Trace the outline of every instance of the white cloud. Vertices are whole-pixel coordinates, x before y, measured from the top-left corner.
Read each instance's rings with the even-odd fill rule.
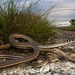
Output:
[[[75,3],[70,4],[72,3],[68,3],[63,5],[65,9],[66,8],[75,8]]]
[[[57,11],[53,13],[53,14],[61,16],[61,17],[66,16],[67,16],[73,13],[73,11],[65,9],[58,9],[54,11]]]
[[[27,0],[29,1],[24,2],[26,1],[21,1],[19,6],[25,5],[23,6],[27,8],[30,6],[31,2],[32,1]]]
[[[64,0],[53,0],[53,2],[57,2],[62,1]]]
[[[70,26],[71,25],[69,21],[64,21],[66,22],[56,22],[56,26],[60,27],[61,26]]]
[[[43,2],[41,1],[46,2],[46,5],[45,4],[44,2],[44,6],[46,6],[45,8],[49,5],[49,3],[53,2],[51,3],[55,4],[57,1],[58,3],[54,10],[60,10],[62,11],[58,11],[54,13],[51,14],[54,15],[50,17],[59,17],[63,19],[63,17],[64,19],[66,15],[66,17],[72,15],[73,14],[74,16],[73,12],[74,14],[74,10],[66,10],[67,9],[74,9],[75,7],[75,0],[41,0],[40,4],[41,3]],[[26,8],[30,6],[31,1],[30,0],[26,0],[28,1],[25,3],[25,6]],[[21,1],[21,5],[25,2]],[[36,1],[38,0],[33,0]],[[47,4],[48,2],[48,5]],[[64,9],[65,9],[65,10],[64,10]]]
[[[53,2],[64,1],[62,0],[41,0],[44,1],[53,1]]]
[[[59,5],[52,11],[57,11],[51,14],[54,15],[52,16],[59,17],[59,21],[61,17],[62,20],[63,19],[69,17],[70,19],[73,18],[73,14],[75,17],[74,12],[75,14],[75,1],[65,0],[61,0],[61,3],[57,4]],[[53,0],[56,1],[58,0]]]
[[[32,1],[27,1],[25,4],[25,6],[26,8],[30,6],[31,2]]]

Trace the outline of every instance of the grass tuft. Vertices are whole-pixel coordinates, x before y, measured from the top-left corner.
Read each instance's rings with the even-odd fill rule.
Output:
[[[1,3],[0,8],[0,36],[3,37],[3,40],[7,40],[9,35],[12,33],[18,33],[23,34],[29,36],[35,40],[39,42],[44,43],[49,39],[47,38],[55,37],[53,36],[57,33],[54,31],[54,27],[50,25],[51,24],[47,21],[46,17],[45,19],[41,17],[39,12],[39,14],[35,13],[32,11],[32,7],[36,7],[31,5],[29,6],[31,7],[25,8],[24,5],[20,5],[22,6],[20,8],[16,7],[19,5],[16,5],[20,3],[16,2],[18,3],[14,3],[14,0],[8,0],[8,1],[3,3],[3,6]]]

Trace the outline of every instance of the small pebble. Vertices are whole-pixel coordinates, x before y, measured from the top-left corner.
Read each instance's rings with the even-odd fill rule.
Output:
[[[20,67],[12,69],[6,70],[4,70],[4,71],[0,73],[0,75],[75,75],[75,64],[68,61],[63,62],[51,63],[50,63],[46,65],[42,66],[44,67],[33,69],[35,68],[27,67]]]

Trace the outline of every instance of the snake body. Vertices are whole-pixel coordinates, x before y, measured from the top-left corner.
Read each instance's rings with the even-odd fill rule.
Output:
[[[60,46],[66,45],[70,43],[75,42],[75,41],[71,41],[71,42],[57,45],[47,46],[42,46],[44,45],[40,46],[35,42],[35,41],[28,37],[20,34],[11,34],[9,37],[9,43],[3,46],[0,46],[0,48],[1,50],[4,46],[4,50],[5,48],[9,48],[12,44],[12,46],[20,49],[34,49],[34,53],[32,55],[24,57],[24,58],[17,59],[12,61],[13,60],[4,61],[0,62],[0,68],[3,68],[11,66],[22,63],[25,63],[34,59],[37,58],[38,54],[39,56],[40,50],[42,52],[46,52],[53,51],[49,48],[61,47]],[[69,56],[64,53],[64,52],[57,50],[55,50],[55,53],[61,54],[63,57],[73,62],[75,62],[75,59],[73,59]],[[17,39],[16,41],[17,38],[21,38],[28,41],[29,42],[19,42]],[[45,61],[45,64],[47,61],[49,60]],[[42,64],[41,63],[41,65],[42,65]]]
[[[23,58],[15,60],[11,61],[13,60],[4,61],[0,62],[0,68],[3,68],[11,66],[18,64],[23,63],[30,61],[34,59],[38,56],[40,51],[39,50],[38,46],[37,46],[33,43],[34,44],[29,43],[25,43],[27,44],[23,43],[23,47],[20,43],[16,45],[16,46],[12,45],[13,46],[17,48],[17,46],[17,45],[19,45],[18,48],[24,49],[28,49],[29,48],[34,50],[33,54],[29,56],[29,55]],[[19,48],[19,46],[20,46],[20,47]]]
[[[50,52],[50,51],[53,51],[52,48],[60,47],[60,46],[63,46],[75,42],[75,41],[67,42],[66,43],[56,44],[56,45],[55,44],[50,46],[43,46],[44,45],[40,46],[36,44],[36,42],[30,38],[28,37],[20,34],[14,34],[14,35],[12,35],[9,37],[10,42],[14,46],[18,48],[21,48],[24,49],[24,47],[27,48],[24,45],[27,44],[27,43],[21,43],[18,41],[15,40],[15,38],[22,38],[28,40],[28,43],[34,44],[33,43],[36,44],[39,47],[39,51],[41,51],[41,52]],[[60,54],[61,56],[70,61],[75,62],[75,59],[72,58],[73,58],[64,53],[63,51],[55,49],[56,53],[58,55]],[[27,47],[28,48],[28,47]]]
[[[34,68],[38,67],[38,68],[43,66],[47,64],[49,61],[48,55],[45,53],[42,54],[41,52],[38,57],[33,61],[28,64],[30,65]]]
[[[19,34],[11,34],[9,37],[9,41],[11,45],[17,48],[24,49],[31,49],[29,47],[33,44],[35,44],[37,46],[36,42],[30,38],[26,36]],[[21,38],[28,41],[29,42],[20,42],[17,40],[15,40],[16,38],[19,39]]]
[[[54,52],[54,53],[58,55],[58,58],[62,57],[67,60],[72,62],[75,63],[75,58],[73,58],[65,53],[59,49],[56,49],[55,47]]]
[[[0,45],[0,50],[7,49],[11,46],[8,42],[7,44],[4,44]]]
[[[47,51],[48,53],[51,49],[55,48],[66,45],[70,44],[75,42],[75,40],[63,43],[56,44],[48,45],[40,45],[37,43],[32,39],[24,35],[18,34],[11,34],[9,37],[9,41],[11,45],[17,48],[23,49],[27,49],[28,47],[27,48],[27,43],[34,44],[39,47],[39,50],[45,52]],[[29,42],[20,42],[15,39],[18,38],[16,39],[21,38],[28,41]],[[26,45],[26,46],[25,47],[25,45]]]
[[[12,55],[0,55],[0,59],[8,60],[14,60],[24,58],[22,56],[18,56]],[[1,60],[0,61],[1,63]]]

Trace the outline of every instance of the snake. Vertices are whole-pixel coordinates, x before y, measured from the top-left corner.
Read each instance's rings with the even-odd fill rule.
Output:
[[[58,58],[63,58],[74,63],[75,63],[75,58],[72,57],[66,54],[66,53],[59,49],[55,48],[53,51],[56,55],[57,53]]]
[[[25,46],[25,44],[29,43],[33,44],[33,43],[39,47],[39,50],[44,52],[45,50],[45,52],[48,51],[46,52],[51,51],[49,49],[57,48],[58,47],[70,44],[75,42],[75,40],[70,41],[63,43],[56,44],[48,45],[40,45],[37,43],[32,39],[31,38],[21,34],[12,34],[9,36],[9,40],[10,44],[17,48],[22,48],[22,50]],[[16,41],[16,37],[18,39],[22,38],[23,39],[28,41],[26,42],[19,42],[17,39]],[[27,50],[27,45],[26,48]]]
[[[3,54],[5,55],[0,55],[0,59],[9,60],[18,59],[24,58],[22,56],[18,56],[12,55],[7,55]],[[1,61],[2,60],[0,60],[0,61]]]
[[[9,43],[8,44],[4,45],[5,48],[9,48],[11,46],[15,47],[15,48],[19,48],[19,49],[34,49],[34,53],[31,55],[30,56],[26,56],[26,57],[12,61],[12,60],[8,60],[8,61],[2,61],[2,62],[0,62],[0,68],[10,67],[9,66],[17,65],[17,64],[24,63],[28,62],[33,60],[36,59],[38,56],[39,55],[40,51],[45,51],[45,52],[47,51],[48,52],[48,51],[52,51],[49,48],[53,47],[52,48],[59,47],[59,46],[63,46],[64,44],[53,46],[50,47],[48,46],[48,47],[45,46],[45,47],[44,46],[39,46],[35,41],[28,37],[24,35],[21,35],[21,34],[12,34],[9,36]],[[64,52],[62,53],[61,52],[58,52],[62,54],[62,56],[66,57],[68,59],[73,61],[75,61],[71,59],[70,57],[67,56],[66,54],[64,54]],[[21,39],[21,38],[28,41],[27,42],[21,42],[16,39]],[[75,41],[71,41],[71,43]],[[45,63],[49,61],[46,61]],[[66,45],[66,44],[69,44],[67,43],[65,44]],[[49,49],[47,50],[47,49]],[[70,42],[69,42],[70,43]],[[2,47],[1,47],[2,48]],[[57,52],[56,53],[57,53]],[[42,65],[42,64],[41,65]]]
[[[27,46],[28,43],[33,44],[34,44],[39,48],[37,43],[32,39],[24,35],[18,34],[14,34],[13,36],[13,34],[9,36],[9,41],[11,45],[17,48],[24,49],[29,49],[29,46]],[[40,67],[48,63],[49,61],[48,60],[50,59],[48,59],[46,54],[45,53],[46,57],[44,55],[43,58],[40,59],[40,55],[40,53],[38,57],[37,57],[35,62],[36,64],[31,63],[33,64],[33,67]],[[16,40],[17,37],[17,39],[21,38],[25,40],[27,40],[27,42],[20,42]],[[39,60],[43,61],[41,63],[37,63]],[[39,51],[40,51],[40,50],[39,49]]]
[[[33,61],[28,63],[28,65],[32,66],[34,68],[39,68],[49,63],[49,59],[47,54],[45,53],[40,53],[38,57],[34,60]]]
[[[0,50],[7,49],[11,46],[9,43],[4,44],[0,45]]]
[[[0,62],[0,69],[3,68],[9,67],[15,65],[28,62],[34,60],[36,57],[37,59],[37,55],[38,56],[40,52],[38,46],[37,46],[34,44],[27,43],[27,45],[26,43],[24,47],[22,48],[25,49],[26,49],[26,46],[28,47],[27,50],[29,48],[34,50],[32,51],[34,51],[32,55],[28,55],[25,57],[19,59],[13,60],[1,61]]]
[[[24,35],[18,34],[14,34],[10,35],[9,39],[11,44],[16,47],[18,48],[22,48],[22,50],[24,46],[25,47],[24,45],[28,43],[34,44],[33,43],[37,45],[39,48],[40,52],[49,52],[54,50],[51,48],[54,48],[62,46],[75,42],[75,41],[66,42],[66,43],[57,44],[55,45],[56,44],[49,46],[43,46],[45,45],[40,46],[32,39]],[[74,61],[75,61],[75,59],[72,58],[63,52],[64,51],[53,49],[57,51],[55,52],[59,54],[58,55],[60,54],[61,55],[67,59],[71,61],[71,60]],[[14,39],[16,38],[22,38],[27,40],[29,42],[25,43],[21,43],[18,41]]]
[[[33,44],[35,44],[37,46],[36,42],[30,38],[24,35],[18,34],[11,34],[9,37],[9,41],[12,46],[17,48],[24,49],[30,49],[29,46],[29,45],[27,45],[29,42],[30,46]],[[20,42],[17,40],[15,39],[21,39],[29,41],[27,42]]]

